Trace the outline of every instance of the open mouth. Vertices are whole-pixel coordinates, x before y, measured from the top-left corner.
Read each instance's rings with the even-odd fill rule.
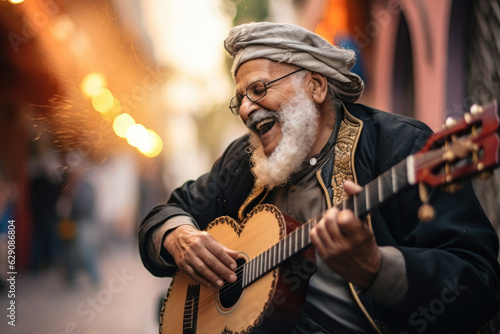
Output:
[[[255,129],[261,136],[268,132],[268,131],[272,129],[276,122],[276,118],[272,117],[268,118],[267,118],[261,121],[256,124]]]

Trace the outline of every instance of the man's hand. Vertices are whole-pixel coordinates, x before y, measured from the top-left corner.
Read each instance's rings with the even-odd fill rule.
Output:
[[[379,269],[381,260],[381,255],[374,238],[373,231],[369,228],[368,224],[356,218],[353,212],[349,210],[338,211],[335,207],[327,211],[323,219],[311,230],[310,235],[312,243],[316,248],[320,257],[324,260],[328,267],[348,281],[362,288],[368,287],[372,284]],[[344,184],[344,188],[349,195],[353,195],[363,188],[347,180]]]
[[[200,231],[189,225],[183,225],[178,227],[166,237],[163,245],[173,257],[178,267],[194,280],[209,287],[222,286],[224,279],[230,282],[235,282],[237,277],[234,272],[237,263],[233,260],[238,257],[238,253],[225,247],[219,243],[210,235],[206,232]]]

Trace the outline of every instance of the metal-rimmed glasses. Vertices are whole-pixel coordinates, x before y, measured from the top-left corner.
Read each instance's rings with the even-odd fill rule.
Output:
[[[230,101],[229,108],[234,115],[237,116],[239,115],[239,111],[242,101],[245,96],[252,102],[256,102],[260,100],[266,96],[269,85],[285,78],[300,71],[305,70],[303,67],[299,69],[294,71],[279,78],[273,80],[266,83],[261,80],[258,80],[253,82],[247,86],[246,91],[244,95],[238,94],[233,97]]]

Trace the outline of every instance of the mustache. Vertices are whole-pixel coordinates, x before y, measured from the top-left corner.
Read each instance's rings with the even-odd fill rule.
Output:
[[[279,118],[279,113],[280,112],[271,110],[263,109],[261,108],[254,112],[250,118],[245,122],[246,127],[249,129],[255,129],[256,124],[265,119],[268,118],[274,117],[275,118],[279,121],[280,117]]]

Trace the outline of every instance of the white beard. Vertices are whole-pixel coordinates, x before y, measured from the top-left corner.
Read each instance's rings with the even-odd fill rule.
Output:
[[[317,121],[319,117],[319,111],[316,105],[307,95],[302,88],[296,90],[295,96],[288,102],[282,105],[278,111],[278,119],[282,128],[282,139],[268,158],[265,154],[263,146],[258,135],[253,132],[250,133],[250,147],[252,154],[251,159],[253,166],[251,170],[255,177],[257,186],[267,187],[269,189],[284,185],[289,181],[290,177],[301,169],[303,163],[311,152],[312,147],[315,141],[318,126]],[[258,114],[268,115],[273,112],[261,109],[255,113],[257,117],[262,118]]]

